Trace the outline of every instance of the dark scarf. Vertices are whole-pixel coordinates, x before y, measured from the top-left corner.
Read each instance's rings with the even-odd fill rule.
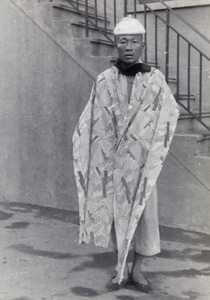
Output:
[[[119,59],[118,59],[115,65],[118,69],[121,74],[123,75],[130,76],[134,76],[138,73],[141,72],[141,73],[150,72],[151,70],[151,66],[147,65],[143,63],[137,63],[133,65],[130,66]]]

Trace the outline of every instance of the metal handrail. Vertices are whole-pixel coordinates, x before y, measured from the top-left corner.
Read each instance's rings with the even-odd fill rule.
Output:
[[[88,4],[88,0],[85,0],[85,8],[86,6],[85,13],[81,11],[78,6],[79,0],[75,1],[78,3],[74,5],[71,0],[64,0],[67,2],[75,9],[79,12],[82,17],[84,18],[112,43],[114,43],[114,40],[113,40],[107,35],[106,30],[106,25],[104,26],[105,30],[100,30],[102,29],[97,26],[97,13],[96,11],[95,23],[88,17],[87,10]],[[210,57],[209,57],[205,54],[196,46],[180,33],[171,25],[157,14],[146,3],[142,3],[145,7],[151,11],[154,15],[164,23],[184,40],[188,43],[197,51],[202,54],[203,57],[210,61]],[[186,21],[192,30],[199,34],[202,38],[206,39],[209,44],[210,40],[209,40],[198,31],[191,25]],[[114,0],[114,15],[115,13],[114,22],[114,26],[116,23],[116,0]],[[124,15],[128,14],[127,13],[127,0],[124,0]],[[184,21],[184,19],[176,13],[170,8],[168,9],[171,11],[179,17],[181,21],[181,17]],[[136,0],[134,0],[134,5],[135,9],[134,11],[134,15],[136,15]],[[157,0],[165,6],[169,6],[167,4],[163,4],[163,0]],[[95,0],[95,4],[97,7],[97,0]],[[106,3],[106,0],[104,0],[104,3]]]
[[[144,6],[144,25],[146,30],[145,39],[145,50],[144,61],[148,62],[147,29],[147,17],[148,11],[154,15],[155,19],[155,37],[154,41],[155,45],[155,66],[158,67],[158,22],[159,20],[164,23],[166,27],[165,56],[165,73],[166,81],[169,81],[169,62],[170,64],[169,53],[170,49],[169,45],[170,41],[170,29],[177,35],[177,49],[176,75],[177,83],[175,96],[177,101],[190,115],[201,123],[204,127],[210,131],[210,127],[202,121],[202,114],[203,80],[202,76],[203,68],[203,61],[204,57],[210,63],[210,58],[204,53],[194,44],[174,27],[170,23],[170,13],[172,13],[187,25],[192,30],[207,42],[210,44],[210,41],[190,24],[168,6],[163,0],[159,0],[160,3],[166,7],[166,20],[164,19],[158,14],[148,5],[150,3],[142,3]],[[79,3],[82,3],[78,0],[66,0],[85,20],[86,36],[89,37],[89,24],[93,26],[114,45],[114,39],[110,38],[108,34],[107,23],[107,5],[113,5],[112,15],[113,21],[113,25],[115,26],[117,22],[117,12],[119,14],[117,4],[117,0],[108,1],[106,0],[94,0],[95,10],[95,22],[89,17],[88,6],[88,0],[83,0],[83,5],[85,5],[85,11],[82,11],[79,7]],[[190,105],[191,93],[191,52],[192,48],[199,56],[199,63],[198,70],[199,68],[198,89],[199,89],[198,94],[198,114],[191,110]],[[180,99],[180,50],[181,40],[186,42],[188,48],[187,65],[187,98],[187,105],[183,104]],[[98,17],[99,7],[99,3],[103,8],[104,22],[103,27],[98,27]],[[120,7],[121,11],[122,17],[127,15],[128,11],[127,7],[128,1],[124,0],[124,5]],[[137,12],[137,0],[133,0],[133,13],[136,18]]]
[[[68,3],[85,19],[85,24],[86,24],[85,28],[86,32],[86,37],[90,36],[89,35],[89,28],[88,24],[91,24],[96,29],[112,43],[114,44],[115,43],[107,34],[107,28],[105,22],[106,24],[106,11],[104,10],[105,17],[104,24],[104,30],[101,29],[97,24],[97,12],[96,10],[95,18],[95,22],[92,21],[88,15],[88,0],[85,0],[85,12],[79,9],[79,4],[78,6],[79,0],[76,1],[76,5],[75,6],[71,0],[64,0]],[[97,6],[97,0],[95,2],[96,8]],[[104,0],[105,6],[106,4],[106,0]]]
[[[208,43],[210,44],[210,40],[199,31],[192,25],[179,14],[176,12],[167,4],[162,0],[159,0],[159,2],[169,10],[171,10],[169,11],[184,23],[192,30],[195,32],[203,39]]]
[[[177,91],[175,96],[177,101],[192,117],[200,122],[206,129],[210,131],[210,127],[202,121],[202,95],[203,97],[202,91],[203,87],[202,83],[203,61],[203,57],[210,63],[210,58],[205,54],[196,46],[174,28],[170,23],[170,10],[167,10],[167,19],[165,20],[160,16],[146,4],[144,4],[144,15],[147,20],[147,9],[155,16],[155,20],[160,19],[166,26],[166,60],[165,64],[166,70],[165,69],[166,82],[169,78],[169,28],[176,34],[177,38],[177,76],[176,74],[177,80]],[[190,108],[190,67],[191,67],[190,63],[191,47],[198,53],[199,57],[199,90],[198,97],[199,97],[198,117]],[[188,97],[187,102],[187,106],[182,103],[179,99],[180,79],[179,81],[180,75],[180,39],[184,40],[188,46],[188,64],[187,87],[187,95]],[[145,43],[147,46],[147,33],[145,36]],[[145,21],[146,30],[147,32],[147,22]],[[157,50],[157,45],[155,45],[155,49]],[[145,53],[146,55],[147,49],[145,49]],[[157,65],[157,57],[155,62]],[[145,56],[147,61],[147,56]]]
[[[189,44],[204,57],[208,60],[210,61],[210,57],[209,57],[204,53],[196,46],[191,42],[177,30],[171,25],[161,17],[153,10],[146,4],[143,5],[151,11],[149,12],[151,12],[160,20],[167,26],[171,29],[184,40]]]

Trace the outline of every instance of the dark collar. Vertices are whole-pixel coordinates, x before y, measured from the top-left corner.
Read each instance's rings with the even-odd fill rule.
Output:
[[[133,65],[129,66],[125,63],[119,59],[118,59],[115,65],[118,69],[121,74],[123,75],[130,76],[135,76],[137,73],[142,72],[140,73],[150,72],[151,70],[151,66],[147,65],[143,63],[137,63]]]

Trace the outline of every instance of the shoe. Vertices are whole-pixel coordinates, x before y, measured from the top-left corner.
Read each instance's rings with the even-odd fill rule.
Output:
[[[114,278],[116,278],[116,276],[114,276],[107,285],[107,290],[111,292],[114,291],[120,290],[122,288],[130,281],[130,277],[124,278],[123,279],[120,284],[117,281],[116,283],[114,282],[113,281]]]
[[[154,290],[151,283],[145,278],[145,279],[147,282],[147,284],[143,284],[134,280],[131,277],[131,282],[136,286],[138,290],[145,293],[151,294],[155,291]]]

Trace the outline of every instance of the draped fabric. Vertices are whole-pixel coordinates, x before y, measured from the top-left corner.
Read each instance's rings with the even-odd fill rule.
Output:
[[[119,73],[118,69],[114,66],[99,75],[92,89],[90,98],[77,124],[73,137],[73,161],[78,191],[80,222],[80,243],[85,242],[105,247],[109,246],[109,240],[111,227],[114,221],[118,251],[118,268],[119,282],[121,282],[127,256],[136,227],[149,197],[154,187],[166,156],[174,133],[179,113],[179,109],[171,92],[166,83],[163,74],[153,67],[150,72],[142,73],[137,73],[134,80],[129,103],[128,101],[126,76]]]

